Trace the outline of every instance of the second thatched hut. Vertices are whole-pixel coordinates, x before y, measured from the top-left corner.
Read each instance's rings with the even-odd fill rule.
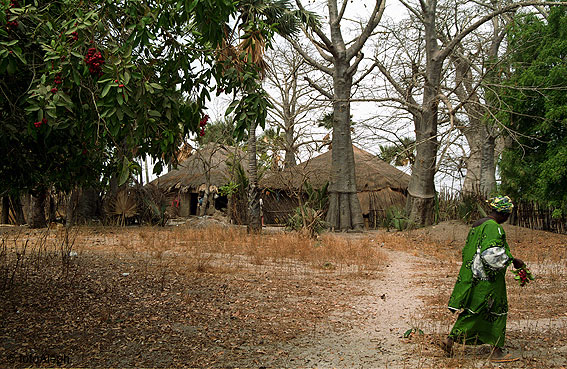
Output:
[[[363,216],[369,227],[376,228],[386,216],[386,212],[393,207],[403,208],[406,202],[407,192],[410,176],[372,154],[353,146],[356,178],[356,186]],[[307,182],[312,188],[319,189],[326,185],[330,181],[332,149],[329,151],[286,170],[268,173],[261,179],[259,184],[262,189],[264,219],[266,224],[283,224],[299,204],[298,196],[303,195]]]

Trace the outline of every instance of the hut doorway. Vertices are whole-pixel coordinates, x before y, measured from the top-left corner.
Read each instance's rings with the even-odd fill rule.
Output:
[[[190,215],[197,215],[198,204],[198,200],[199,194],[197,193],[190,193]]]
[[[227,209],[228,207],[228,198],[227,196],[217,195],[214,201],[214,208],[217,210]]]

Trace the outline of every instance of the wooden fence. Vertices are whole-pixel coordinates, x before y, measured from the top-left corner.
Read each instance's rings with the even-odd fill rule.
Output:
[[[567,234],[567,218],[564,213],[559,216],[560,212],[553,208],[540,205],[534,202],[517,202],[509,221],[513,225],[539,230],[549,231],[557,233]]]

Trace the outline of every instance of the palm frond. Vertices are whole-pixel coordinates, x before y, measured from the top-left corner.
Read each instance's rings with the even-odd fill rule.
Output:
[[[118,193],[114,202],[112,212],[115,215],[121,216],[123,218],[129,218],[134,217],[137,213],[137,202],[134,195],[127,190],[123,190]]]
[[[310,29],[319,28],[321,25],[320,17],[315,13],[310,11],[302,10],[293,10],[295,11],[291,11],[298,20],[299,18],[300,24],[304,25],[307,29]]]
[[[277,23],[275,23],[275,28],[278,33],[283,36],[294,36],[298,34],[300,30],[300,20],[294,12],[288,12],[284,13],[277,19]]]

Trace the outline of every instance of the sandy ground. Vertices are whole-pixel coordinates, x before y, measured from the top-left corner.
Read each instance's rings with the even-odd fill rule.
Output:
[[[457,347],[457,357],[447,358],[435,343],[447,334],[456,317],[448,312],[446,305],[457,275],[461,249],[469,226],[450,222],[406,234],[392,234],[382,231],[343,236],[354,239],[367,238],[385,254],[387,261],[383,268],[364,278],[340,276],[335,279],[318,279],[318,274],[293,275],[273,273],[268,264],[249,274],[213,273],[167,274],[166,291],[158,289],[159,276],[152,276],[147,261],[136,259],[129,253],[106,252],[104,258],[96,243],[108,245],[108,235],[91,235],[90,244],[93,254],[78,254],[85,260],[77,265],[75,300],[67,300],[64,295],[53,301],[62,307],[46,305],[40,298],[45,289],[34,290],[32,279],[21,295],[7,294],[0,304],[0,367],[27,367],[21,363],[7,362],[8,354],[28,351],[33,346],[40,352],[55,342],[74,359],[70,366],[91,367],[221,367],[358,368],[566,368],[567,362],[567,309],[565,256],[567,252],[567,237],[529,231],[509,226],[505,227],[513,252],[526,260],[538,278],[532,285],[520,289],[508,275],[509,314],[506,349],[521,360],[513,363],[490,363],[486,347]],[[85,306],[85,320],[68,326],[69,316],[76,316],[81,306]],[[99,346],[98,354],[92,354],[90,344]],[[403,334],[412,328],[416,332],[407,337]],[[270,229],[267,233],[279,233],[281,229]],[[53,287],[59,288],[59,281],[52,280]],[[122,274],[126,269],[131,273],[126,278]],[[136,271],[147,270],[138,276]]]
[[[412,327],[418,310],[422,303],[418,296],[419,291],[412,287],[414,276],[414,267],[417,262],[416,258],[404,252],[383,249],[390,260],[382,277],[369,283],[365,295],[352,301],[352,309],[347,314],[343,311],[336,311],[329,317],[329,321],[342,321],[345,325],[344,330],[335,334],[329,334],[330,329],[324,325],[317,327],[312,336],[306,337],[281,348],[286,357],[281,364],[286,367],[324,367],[363,368],[408,367],[411,359],[410,347],[402,342],[402,334]],[[348,324],[349,320],[356,324]]]

